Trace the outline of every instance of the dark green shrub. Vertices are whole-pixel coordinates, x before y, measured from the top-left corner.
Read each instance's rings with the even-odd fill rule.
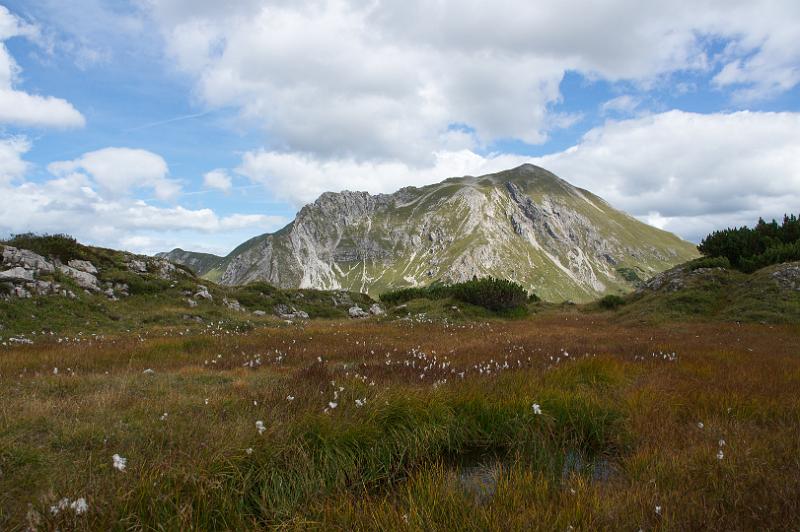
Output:
[[[800,217],[786,215],[780,225],[774,220],[768,223],[761,218],[754,227],[729,228],[721,231],[716,231],[705,237],[698,247],[699,251],[707,257],[726,257],[732,267],[748,273],[772,264],[790,261],[800,260]]]
[[[613,310],[625,304],[625,300],[620,296],[611,294],[605,296],[598,301],[599,306],[602,308]]]
[[[448,298],[453,298],[471,304],[495,311],[502,311],[524,306],[529,301],[538,301],[538,297],[534,295],[529,296],[522,286],[511,281],[488,277],[450,285],[436,284],[425,287],[418,287],[406,288],[382,294],[379,299],[388,304],[398,304],[421,298],[434,300]]]
[[[82,257],[85,247],[78,243],[75,238],[65,234],[49,234],[37,235],[33,233],[26,233],[14,235],[4,243],[11,246],[23,249],[27,249],[45,257],[51,257],[56,258],[64,262]]]
[[[692,271],[703,268],[723,268],[730,269],[731,265],[729,259],[726,257],[703,257],[689,262],[687,265],[689,271]]]

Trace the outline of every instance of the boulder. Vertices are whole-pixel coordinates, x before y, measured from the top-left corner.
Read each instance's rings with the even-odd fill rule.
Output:
[[[362,318],[367,317],[370,315],[358,306],[358,305],[354,305],[348,309],[348,313],[351,318]]]
[[[97,268],[89,261],[83,260],[71,260],[67,262],[69,266],[77,270],[94,275],[96,275],[98,272]]]
[[[20,249],[10,246],[4,246],[2,256],[3,263],[13,265],[21,266],[28,269],[51,273],[55,271],[54,265],[43,257],[29,250]]]
[[[97,292],[101,290],[98,280],[94,275],[81,271],[69,266],[62,265],[58,268],[62,273],[72,278],[83,289]]]
[[[8,270],[0,272],[0,281],[19,282],[34,282],[34,277],[33,272],[22,267],[18,266]]]
[[[262,317],[266,315],[266,312],[262,310],[256,310],[252,313],[256,316]]]
[[[305,311],[299,310],[293,307],[290,307],[284,304],[279,304],[274,307],[275,313],[280,317],[287,320],[296,319],[308,319],[309,315]]]
[[[371,305],[369,309],[369,313],[376,316],[384,315],[385,311],[381,308],[379,304],[375,303],[375,304]]]
[[[198,302],[192,299],[188,298],[185,300],[190,308],[194,308],[198,306]]]
[[[128,269],[135,272],[140,273],[147,273],[147,266],[145,262],[137,259],[132,259],[127,265]]]
[[[240,312],[245,310],[238,301],[239,300],[233,299],[223,298],[223,304],[228,308],[235,311]]]
[[[202,285],[198,285],[197,287],[198,291],[194,294],[195,298],[201,298],[206,299],[210,301],[213,301],[213,297],[209,292],[206,286]]]

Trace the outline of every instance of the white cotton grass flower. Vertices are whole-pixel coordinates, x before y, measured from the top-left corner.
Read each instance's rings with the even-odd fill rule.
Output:
[[[337,408],[338,404],[339,403],[333,402],[329,402],[328,405],[330,409],[334,409]]]
[[[703,429],[704,427],[704,423],[702,422],[698,422],[697,425],[699,429]]]
[[[255,422],[255,424],[260,436],[266,429],[266,428],[263,421],[259,420]]]
[[[161,422],[162,421],[166,421],[168,416],[168,413],[164,412],[160,417]]]
[[[361,408],[359,407],[363,407],[366,403],[367,401],[366,397],[362,399],[356,399],[355,401],[356,407]]]
[[[287,395],[286,400],[290,402],[295,400],[295,396],[291,395]]]
[[[722,449],[720,448],[717,453],[716,457],[719,461],[720,460],[724,459],[724,453]]]
[[[59,512],[64,510],[69,507],[70,502],[68,498],[64,497],[57,504],[50,507],[50,511],[52,515],[57,515]]]
[[[253,449],[254,448],[247,448],[246,450],[246,454],[250,455],[254,452]]]
[[[119,471],[124,472],[126,468],[127,464],[127,458],[122,457],[118,454],[114,454],[112,457],[113,463],[113,467]]]
[[[82,515],[88,511],[88,505],[85,498],[81,497],[76,500],[70,504],[70,508],[73,510],[76,515]]]
[[[662,507],[660,505],[656,505],[655,508],[655,512],[657,515],[661,515],[662,511]]]
[[[538,403],[534,403],[532,406],[533,411],[535,415],[541,415],[542,413],[540,405]]]
[[[720,439],[719,442],[719,447],[722,447],[726,445],[726,443],[724,439]]]
[[[209,399],[207,398],[204,399],[204,404],[207,405],[209,404]]]

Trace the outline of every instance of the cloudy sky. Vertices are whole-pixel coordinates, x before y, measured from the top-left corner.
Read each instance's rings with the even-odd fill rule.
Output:
[[[695,241],[712,229],[800,211],[800,8],[798,0],[675,0],[671,2],[544,0],[240,0],[231,3],[214,0],[0,0],[0,235],[24,231],[67,232],[89,243],[146,252],[180,248],[225,253],[246,238],[282,227],[302,205],[327,190],[351,189],[384,192],[467,174],[478,175],[533,161],[643,220]]]

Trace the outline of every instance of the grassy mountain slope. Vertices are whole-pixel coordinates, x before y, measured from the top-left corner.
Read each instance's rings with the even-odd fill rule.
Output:
[[[376,295],[391,289],[441,282],[456,282],[489,275],[515,281],[548,301],[589,301],[606,292],[628,292],[642,280],[698,255],[695,246],[667,232],[648,226],[617,210],[586,190],[578,189],[544,169],[530,165],[480,177],[453,178],[422,188],[408,187],[391,194],[372,195],[362,192],[327,193],[301,210],[295,220],[279,232],[256,237],[243,244],[219,262],[197,259],[204,267],[197,272],[228,286],[261,279],[282,287],[306,287],[360,291]],[[177,252],[165,256],[187,264]]]

